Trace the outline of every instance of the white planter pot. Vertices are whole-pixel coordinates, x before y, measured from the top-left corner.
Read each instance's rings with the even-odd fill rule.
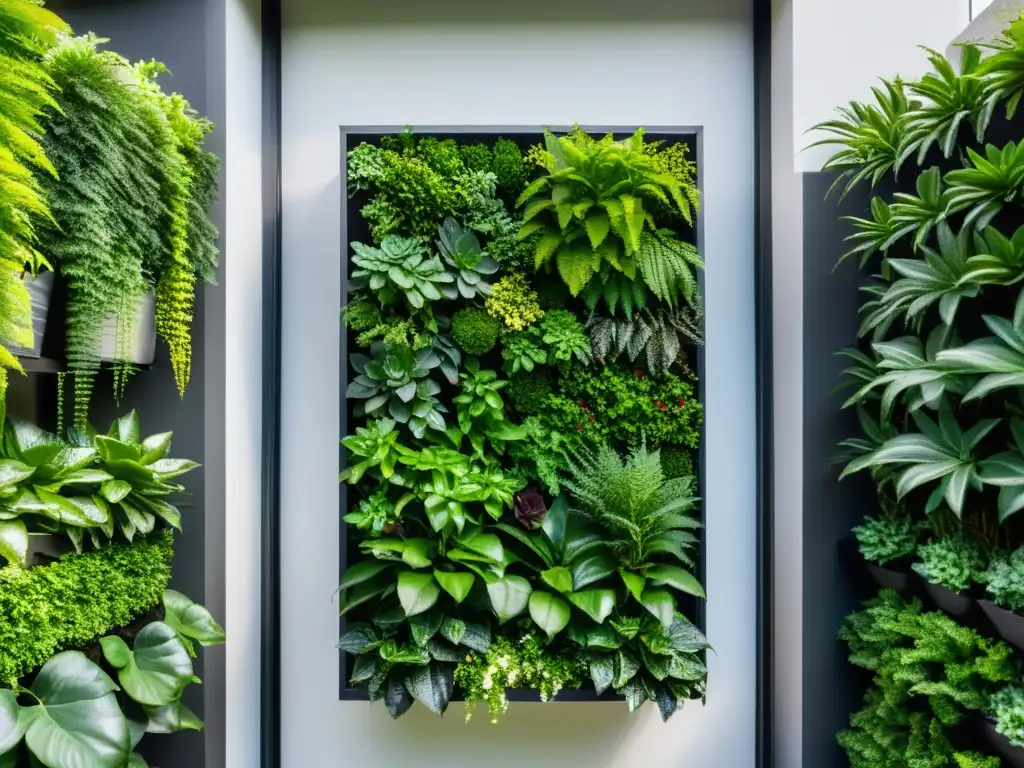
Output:
[[[104,322],[101,338],[100,359],[105,362],[113,362],[119,360],[139,365],[151,365],[155,359],[156,339],[155,310],[155,292],[151,291],[139,299],[135,318],[128,324],[132,337],[127,345],[121,344],[122,349],[118,350],[118,318],[116,314],[109,315]]]
[[[22,279],[30,295],[33,337],[33,344],[31,348],[16,346],[11,346],[11,352],[17,356],[28,358],[40,358],[53,290],[55,277],[53,272],[45,271],[34,276],[27,272],[23,274]]]

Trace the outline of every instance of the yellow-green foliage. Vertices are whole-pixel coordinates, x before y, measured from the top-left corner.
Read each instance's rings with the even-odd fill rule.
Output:
[[[493,285],[491,294],[485,301],[485,308],[489,314],[503,321],[508,328],[520,331],[543,317],[544,313],[539,306],[537,293],[530,287],[523,275],[515,272],[503,278]]]
[[[49,217],[49,211],[36,178],[37,173],[55,176],[56,172],[36,137],[41,132],[40,117],[43,110],[54,105],[54,85],[39,61],[46,46],[54,43],[64,24],[57,16],[28,0],[0,0],[0,344],[30,345],[32,340],[30,301],[19,274],[26,266],[33,270],[47,264],[36,248],[35,219]],[[21,368],[16,358],[4,346],[0,346],[0,390],[6,379],[5,368]]]
[[[173,543],[170,533],[164,532],[128,545],[114,544],[83,554],[67,554],[52,564],[27,570],[15,566],[0,570],[0,683],[13,686],[19,678],[39,667],[59,651],[84,646],[112,629],[125,625],[159,603],[170,579]]]

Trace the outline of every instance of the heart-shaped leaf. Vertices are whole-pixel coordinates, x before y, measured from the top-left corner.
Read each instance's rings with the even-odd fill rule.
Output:
[[[393,673],[388,682],[384,697],[385,703],[389,713],[393,719],[397,719],[411,708],[413,700],[403,680]]]
[[[468,595],[475,581],[476,576],[472,573],[458,572],[446,572],[435,569],[434,574],[437,581],[440,585],[457,603],[461,603]]]
[[[100,668],[78,652],[62,652],[49,660],[42,668],[31,689],[40,704],[21,709],[20,720],[26,729],[25,740],[29,749],[44,765],[53,768],[123,768],[129,757],[130,739],[128,725],[114,694],[118,687]]]
[[[560,593],[568,593],[572,591],[573,587],[573,581],[572,574],[567,567],[556,567],[541,572],[541,577],[545,583]]]
[[[112,636],[101,638],[100,642],[105,657],[110,664],[118,669],[118,678],[125,692],[140,704],[151,706],[164,706],[179,698],[185,687],[193,678],[193,670],[190,656],[173,628],[164,622],[154,622],[144,627],[136,636],[133,649],[129,649],[127,645],[120,637]]]
[[[594,684],[596,693],[599,696],[611,687],[614,677],[614,662],[612,656],[608,654],[589,653],[587,657],[589,664],[589,668],[592,680]]]
[[[145,710],[149,717],[149,723],[146,729],[146,733],[157,734],[169,734],[184,730],[203,730],[204,724],[202,720],[179,700],[160,707],[146,707]]]
[[[529,613],[534,622],[551,638],[563,630],[569,622],[571,611],[569,604],[561,598],[544,591],[533,591],[529,598]]]
[[[430,609],[436,602],[440,594],[440,588],[432,573],[428,572],[402,571],[398,577],[398,592],[399,600],[407,616],[412,616]]]
[[[526,579],[518,576],[508,576],[488,583],[487,587],[493,609],[502,624],[526,610],[532,588]]]
[[[215,620],[210,612],[203,606],[193,601],[183,594],[174,590],[166,589],[163,596],[163,603],[165,610],[164,622],[173,628],[178,634],[195,641],[205,647],[222,644],[226,639],[224,630]]]

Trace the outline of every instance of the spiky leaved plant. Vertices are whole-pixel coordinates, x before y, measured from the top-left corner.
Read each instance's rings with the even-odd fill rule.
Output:
[[[3,344],[30,345],[32,340],[30,300],[19,274],[27,267],[32,270],[48,264],[36,248],[35,221],[50,215],[36,175],[57,176],[37,137],[42,131],[40,116],[43,110],[54,106],[54,83],[40,63],[41,56],[66,26],[57,16],[29,0],[0,0],[0,392],[6,384],[6,368],[22,369],[19,362]]]
[[[701,302],[696,301],[693,307],[642,309],[628,317],[616,318],[591,315],[586,324],[594,356],[601,362],[612,362],[625,354],[631,362],[641,361],[652,374],[658,375],[668,372],[675,363],[683,358],[685,346],[703,344],[701,320],[703,314]]]

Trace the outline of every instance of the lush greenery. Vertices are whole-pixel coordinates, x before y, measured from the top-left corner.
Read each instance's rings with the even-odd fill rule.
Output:
[[[84,646],[113,627],[126,625],[159,603],[170,579],[173,544],[170,532],[160,532],[128,544],[119,543],[80,554],[70,553],[49,565],[26,570],[16,565],[0,570],[0,601],[5,619],[0,625],[0,681],[9,686],[15,685],[18,679],[38,668],[60,650]]]
[[[855,531],[865,558],[877,564],[913,569],[930,583],[970,597],[982,597],[984,587],[1000,605],[1019,612],[1024,604],[1021,576],[1024,533],[1024,427],[1020,406],[1024,383],[1024,231],[1019,227],[1024,177],[1024,144],[987,142],[1016,110],[1022,91],[1024,19],[986,51],[966,44],[956,66],[934,50],[926,52],[933,70],[918,80],[887,82],[875,90],[874,104],[854,103],[822,127],[839,150],[828,164],[845,196],[856,188],[896,185],[891,197],[876,196],[862,215],[850,217],[849,255],[857,258],[864,277],[858,346],[846,350],[846,407],[857,409],[862,430],[842,443],[843,476],[869,472],[878,491],[879,505]],[[838,737],[854,766],[929,766],[998,764],[998,760],[954,753],[945,732],[969,711],[996,715],[1001,731],[1013,737],[1019,729],[1019,681],[1020,661],[1011,662],[1009,649],[938,613],[922,613],[919,603],[903,604],[893,593],[885,593],[848,621],[842,633],[851,646],[851,662],[876,674],[864,709],[851,717],[851,729]]]
[[[702,413],[693,366],[701,303],[695,272],[703,266],[692,243],[698,198],[687,144],[647,142],[641,129],[632,138],[591,137],[579,128],[527,148],[506,137],[487,143],[405,133],[351,148],[347,155],[348,189],[373,242],[352,242],[348,304],[343,313],[352,353],[347,398],[355,423],[345,445],[349,567],[341,582],[341,608],[348,626],[339,646],[350,655],[349,678],[398,718],[417,701],[440,715],[457,691],[469,702],[486,702],[492,720],[506,711],[508,688],[535,688],[546,701],[566,687],[619,693],[631,711],[650,699],[667,720],[684,701],[704,697],[706,638],[684,615],[705,593],[696,576],[699,526],[696,471]]]
[[[98,369],[104,323],[116,316],[118,373],[114,384],[119,393],[131,368],[126,359],[136,333],[136,311],[145,293],[155,289],[158,333],[167,341],[178,389],[183,394],[190,375],[192,317],[196,279],[213,282],[216,263],[215,231],[204,214],[214,194],[218,161],[201,147],[212,124],[196,116],[187,101],[179,94],[165,94],[155,82],[165,68],[153,61],[132,65],[112,52],[97,50],[105,40],[89,35],[82,37],[63,37],[42,57],[45,70],[56,86],[56,103],[49,106],[43,119],[42,147],[57,173],[38,176],[53,217],[39,220],[39,249],[67,283],[68,363],[75,375],[76,425],[85,425],[93,382]]]

